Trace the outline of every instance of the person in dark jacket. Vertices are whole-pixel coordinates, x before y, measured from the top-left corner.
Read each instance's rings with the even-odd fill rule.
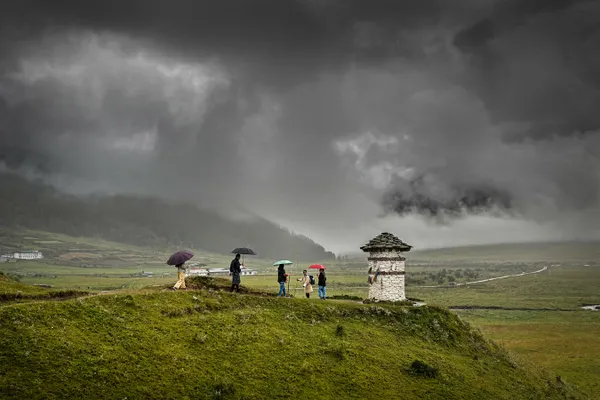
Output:
[[[236,254],[235,258],[231,261],[230,266],[230,273],[232,276],[232,286],[231,291],[233,292],[234,290],[239,292],[239,286],[241,282],[241,278],[240,275],[241,273],[240,254]]]
[[[325,271],[322,267],[319,272],[318,279],[318,294],[320,299],[325,300],[326,298],[326,278]]]
[[[280,285],[278,296],[279,298],[283,294],[284,297],[286,297],[286,291],[285,284],[287,280],[287,275],[283,264],[280,264],[278,268],[278,281]]]

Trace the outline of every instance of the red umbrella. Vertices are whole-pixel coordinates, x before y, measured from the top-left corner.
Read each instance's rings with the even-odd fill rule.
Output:
[[[324,269],[325,271],[326,267],[325,266],[318,264],[314,264],[309,267],[309,269]]]

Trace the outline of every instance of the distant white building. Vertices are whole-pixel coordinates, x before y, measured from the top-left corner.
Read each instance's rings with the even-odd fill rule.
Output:
[[[147,277],[153,277],[153,272],[151,271],[142,271],[142,276]]]
[[[206,275],[212,276],[229,275],[229,269],[221,268],[211,268],[207,270],[208,272],[208,274]]]
[[[207,275],[212,276],[228,276],[230,273],[228,268],[211,268],[206,271],[208,271]],[[241,271],[240,275],[257,275],[257,271],[252,269],[244,268],[242,268]]]
[[[257,273],[257,271],[252,269],[245,268],[241,270],[241,275],[256,275]]]
[[[188,270],[185,275],[186,277],[193,276],[208,276],[208,272],[209,273],[207,269],[194,267]]]
[[[43,256],[42,252],[35,250],[30,250],[28,251],[16,252],[12,254],[12,258],[16,259],[31,260],[37,259],[41,259],[44,257]]]
[[[192,263],[186,263],[185,266],[190,268],[194,268],[194,267],[198,268],[201,267],[205,267],[206,265],[205,263],[201,262],[196,262]]]

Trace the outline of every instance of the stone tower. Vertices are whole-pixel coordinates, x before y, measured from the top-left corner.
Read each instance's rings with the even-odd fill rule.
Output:
[[[369,281],[370,285],[369,294],[369,298],[378,301],[401,301],[406,299],[405,292],[405,259],[401,253],[410,251],[412,247],[401,240],[392,234],[385,232],[376,237],[360,248],[365,252],[369,252]]]

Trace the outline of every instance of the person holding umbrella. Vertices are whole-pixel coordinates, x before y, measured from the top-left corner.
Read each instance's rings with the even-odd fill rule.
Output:
[[[244,255],[257,255],[252,249],[245,247],[241,247],[239,248],[235,248],[232,252],[233,254],[237,254],[242,255],[242,266],[245,265],[244,262]]]
[[[309,267],[309,269],[314,270],[319,270],[318,281],[318,292],[319,298],[324,300],[326,297],[326,280],[325,271],[326,267],[320,264],[314,264]]]
[[[190,251],[179,251],[175,253],[168,259],[167,264],[174,266],[177,268],[178,279],[172,289],[176,290],[180,288],[182,289],[186,289],[185,280],[185,271],[184,263],[192,258],[195,255]]]
[[[293,263],[292,261],[285,259],[281,259],[272,264],[274,265],[272,266],[279,266],[278,271],[278,281],[280,284],[280,289],[281,289],[281,284],[279,272],[280,269],[284,269],[281,267],[287,265],[292,265]],[[285,270],[283,270],[283,274],[287,280],[288,286],[287,291],[289,295],[290,292],[289,283],[290,279],[288,279],[289,274],[288,276],[285,272]],[[285,279],[284,282],[284,288],[283,292],[284,296],[286,295],[285,290]],[[280,290],[280,294],[281,294],[281,290]]]
[[[232,276],[232,286],[231,291],[235,291],[239,292],[239,286],[241,282],[241,276],[240,278],[241,270],[241,265],[239,260],[240,260],[241,255],[238,253],[232,261],[231,260],[230,267],[230,273]]]
[[[319,270],[318,281],[318,290],[319,298],[323,300],[327,299],[326,298],[326,280],[325,269],[324,267]]]
[[[186,288],[185,279],[185,272],[186,270],[183,263],[176,265],[178,279],[172,289],[174,290],[183,289],[188,289]]]
[[[280,286],[280,287],[278,295],[279,298],[283,294],[284,297],[286,297],[286,290],[285,285],[287,280],[287,276],[286,272],[284,268],[284,264],[279,264],[278,271],[278,282]]]

